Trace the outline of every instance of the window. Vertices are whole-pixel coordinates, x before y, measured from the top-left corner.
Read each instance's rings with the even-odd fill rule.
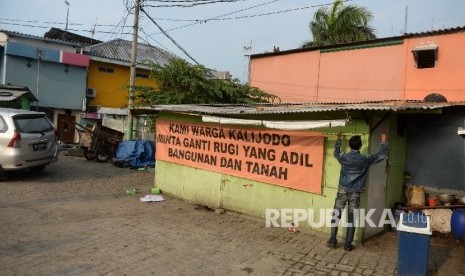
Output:
[[[40,133],[52,131],[54,129],[53,125],[51,125],[50,121],[43,115],[16,115],[13,120],[17,130],[18,130],[23,133]]]
[[[145,73],[142,73],[136,72],[136,77],[141,78],[148,79],[149,77],[149,75]]]
[[[0,133],[3,133],[7,131],[8,129],[8,127],[5,121],[1,115],[0,117]]]
[[[438,49],[437,45],[433,44],[429,44],[425,45],[420,45],[415,48],[412,52],[418,69],[428,68],[432,68],[435,67],[435,64],[437,60],[438,54]]]
[[[114,69],[113,68],[103,67],[99,67],[98,70],[99,68],[99,72],[112,73],[114,73]]]

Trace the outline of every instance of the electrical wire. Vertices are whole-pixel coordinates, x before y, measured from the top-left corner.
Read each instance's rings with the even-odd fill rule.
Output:
[[[146,33],[144,29],[143,28],[139,28],[139,31],[145,35],[146,39],[143,38],[139,35],[138,37],[140,38],[150,46],[154,47],[148,40],[150,39],[160,46],[161,47],[165,49],[166,51],[171,52],[168,48],[152,37]]]
[[[177,3],[182,3],[199,2],[208,2],[212,0],[144,0],[147,2],[157,2],[166,3],[170,2]],[[218,0],[220,3],[220,1],[227,2],[233,2],[244,1],[248,1],[246,0]]]
[[[195,7],[201,5],[213,4],[220,3],[229,3],[233,2],[244,1],[245,0],[208,0],[204,1],[158,1],[164,3],[171,2],[175,2],[176,4],[169,4],[149,5],[144,5],[147,7],[184,7],[182,8]],[[179,3],[185,3],[183,4],[178,4]]]
[[[183,53],[198,65],[200,65],[188,52],[171,37],[156,21],[141,7],[140,10],[156,25],[164,35],[174,43]]]
[[[194,59],[186,50],[169,35],[145,10],[141,7],[140,10],[157,26],[163,33],[169,39],[188,57],[195,63],[198,65],[202,65]],[[212,70],[207,70],[207,74],[211,77],[217,79],[219,79],[210,71]],[[203,67],[207,68],[206,66]]]
[[[110,40],[116,39],[117,36],[119,36],[119,38],[122,38],[122,36],[128,34],[124,32],[125,27],[126,29],[126,25],[129,15],[131,14],[131,10],[134,8],[129,4],[128,0],[124,0],[123,3],[125,7],[126,10],[126,14],[123,16],[115,27],[111,29],[112,32],[116,32],[119,28],[120,31],[111,35],[109,39]],[[100,40],[104,40],[105,36]]]
[[[291,9],[282,10],[273,12],[250,15],[231,17],[223,17],[225,16],[251,9],[275,2],[280,0],[275,0],[233,12],[206,19],[184,19],[162,18],[154,18],[155,20],[162,21],[185,22],[194,22],[194,23],[169,29],[166,31],[170,31],[202,23],[206,23],[209,21],[220,21],[233,20],[258,17],[302,10],[312,8],[330,5],[334,3],[330,3],[307,6]],[[4,22],[5,21],[46,24],[57,25],[64,25],[67,23],[61,22],[56,22],[32,20],[26,20],[6,18],[0,18],[0,24],[7,25],[20,26],[38,28],[51,28],[46,26],[16,23]],[[112,34],[123,34],[127,35],[132,33],[128,32],[116,32],[115,30],[119,28],[124,29],[132,28],[132,26],[127,25],[121,26],[121,21],[117,24],[97,24],[75,23],[69,23],[70,26],[81,26],[104,27],[114,27],[109,31],[96,31],[97,33]],[[84,32],[89,32],[88,30],[78,29],[67,29],[71,31]],[[159,2],[160,0],[156,1],[152,0],[144,0],[147,1]],[[343,2],[354,1],[352,0],[344,0]],[[184,2],[187,0],[177,0],[180,2]],[[160,1],[163,2],[174,2],[172,1]],[[128,13],[124,19],[127,20]],[[236,0],[239,1],[248,1],[246,0]],[[199,1],[201,0],[194,0]]]
[[[64,25],[67,23],[63,22],[52,22],[48,21],[28,20],[14,19],[8,18],[0,18],[0,20],[7,21],[19,22],[32,23],[48,24],[59,25]],[[71,22],[67,25],[83,26],[87,26],[108,27],[113,27],[118,25],[112,24],[96,24],[76,23],[71,23]],[[130,26],[124,26],[127,27],[132,27]]]
[[[213,19],[219,18],[237,13],[248,10],[267,5],[281,0],[272,0],[267,2],[266,2],[256,5],[242,9],[231,12],[213,17],[209,19],[203,20],[198,21],[190,24],[180,26],[169,29],[167,32],[183,28],[191,26],[209,21]],[[161,34],[159,33],[154,33],[157,34]]]
[[[49,26],[45,26],[35,25],[25,24],[13,23],[1,22],[0,20],[0,25],[8,25],[17,26],[35,28],[48,29],[52,28]],[[129,35],[133,33],[127,32],[122,32],[124,33],[119,32],[107,31],[95,31],[95,33],[108,34],[122,34]],[[77,29],[72,29],[68,28],[68,31],[77,32],[83,32],[92,33],[92,31],[91,30]]]

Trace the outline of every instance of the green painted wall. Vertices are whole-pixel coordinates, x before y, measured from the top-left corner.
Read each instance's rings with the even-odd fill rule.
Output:
[[[26,96],[23,96],[18,99],[11,101],[0,101],[0,107],[7,108],[21,109],[26,110],[30,110],[31,104],[32,104],[30,99]]]
[[[21,109],[26,110],[30,110],[31,106],[31,100],[30,100],[26,97],[23,96],[21,99]]]
[[[333,156],[334,145],[336,140],[336,135],[340,130],[346,135],[344,145],[346,151],[350,150],[347,141],[351,136],[357,134],[362,136],[363,145],[362,152],[367,152],[369,147],[370,131],[368,124],[364,120],[356,119],[345,127],[315,129],[311,131],[322,131],[325,135],[324,166],[322,195],[309,193],[232,176],[222,174],[162,161],[157,161],[155,175],[155,186],[160,188],[164,192],[184,199],[196,204],[204,205],[213,208],[222,208],[247,214],[264,220],[267,208],[282,209],[294,208],[303,209],[314,209],[315,213],[314,221],[319,222],[319,209],[332,209],[336,195],[339,177],[340,165]],[[389,169],[388,179],[386,200],[387,206],[399,200],[398,190],[402,185],[401,181],[403,172],[403,154],[404,146],[396,144],[403,138],[397,138],[389,141],[390,149],[398,156],[388,159],[395,166]],[[173,114],[160,114],[159,119],[187,122],[199,122],[201,117]],[[304,120],[340,118],[341,115],[336,113],[332,115],[317,113],[318,118],[307,116]],[[366,191],[361,202],[361,208],[366,207]],[[360,241],[362,233],[357,230],[355,240]],[[329,233],[329,228],[320,228],[317,230]],[[300,227],[311,228],[307,222]],[[391,131],[397,127],[393,123],[390,132],[395,133]],[[341,230],[338,232],[342,235],[346,232]],[[290,120],[286,115],[286,119]]]
[[[390,123],[390,124],[389,149],[387,182],[386,193],[386,208],[392,208],[396,202],[402,202],[404,198],[403,185],[406,154],[406,150],[407,140],[406,136],[398,134],[398,114],[393,114]]]

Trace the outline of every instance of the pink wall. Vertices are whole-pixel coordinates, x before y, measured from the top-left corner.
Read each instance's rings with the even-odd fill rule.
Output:
[[[351,102],[363,100],[364,101],[387,100],[397,99],[402,96],[403,90],[404,72],[400,69],[404,67],[403,49],[402,45],[389,46],[359,49],[325,53],[321,54],[320,74],[318,92],[318,102],[333,102],[338,101]]]
[[[460,33],[446,34],[438,36],[432,36],[408,39],[406,42],[408,49],[406,72],[405,99],[414,99],[421,100],[427,95],[433,93],[439,93],[446,97],[449,101],[465,101],[465,32]],[[438,58],[434,68],[417,69],[414,60],[412,50],[421,43],[435,43],[438,47]]]
[[[316,101],[316,90],[318,78],[319,56],[319,51],[308,52],[258,58],[251,61],[250,86],[258,87],[267,92],[280,97],[282,102],[288,103],[301,102],[312,102]]]
[[[283,102],[345,102],[368,101],[397,100],[421,100],[430,93],[441,93],[450,101],[465,101],[465,54],[464,50],[465,38],[465,32],[450,33],[424,37],[406,38],[402,44],[321,53],[317,50],[260,57],[253,57],[251,61],[250,84],[280,97]],[[434,43],[438,45],[438,59],[435,68],[417,69],[411,50],[422,43]]]
[[[403,88],[404,73],[398,69],[403,67],[403,45],[349,50],[325,53],[318,51],[313,51],[256,58],[252,59],[251,64],[250,85],[258,87],[265,91],[280,97],[282,102],[316,102],[350,101],[396,99],[402,96]]]
[[[86,55],[78,54],[67,52],[61,51],[61,62],[67,64],[85,67],[89,67],[89,57]]]

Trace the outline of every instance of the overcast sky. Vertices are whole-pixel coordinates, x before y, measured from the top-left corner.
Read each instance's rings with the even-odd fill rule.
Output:
[[[246,82],[247,76],[247,54],[270,52],[276,47],[285,50],[299,48],[303,41],[311,40],[308,25],[314,13],[321,5],[332,4],[332,0],[241,0],[237,1],[225,0],[212,0],[214,3],[189,7],[144,7],[148,14],[191,56],[199,63],[207,67],[221,71],[229,71],[236,78]],[[457,0],[398,0],[392,1],[370,0],[350,0],[344,4],[363,6],[371,10],[374,16],[372,23],[378,37],[398,36],[404,33],[406,10],[407,6],[407,32],[422,32],[452,27],[465,26],[465,1]],[[67,0],[69,4],[68,29],[72,32],[87,36],[92,36],[90,31],[95,28],[94,38],[105,41],[117,38],[131,40],[133,15],[128,13],[127,5],[133,5],[134,0]],[[64,0],[30,0],[24,1],[0,0],[0,29],[41,36],[51,27],[65,28],[68,7]],[[163,48],[189,61],[193,62],[150,21],[146,15],[141,12],[139,41]],[[145,5],[161,5],[159,0],[146,0]],[[251,46],[251,50],[244,49]]]

